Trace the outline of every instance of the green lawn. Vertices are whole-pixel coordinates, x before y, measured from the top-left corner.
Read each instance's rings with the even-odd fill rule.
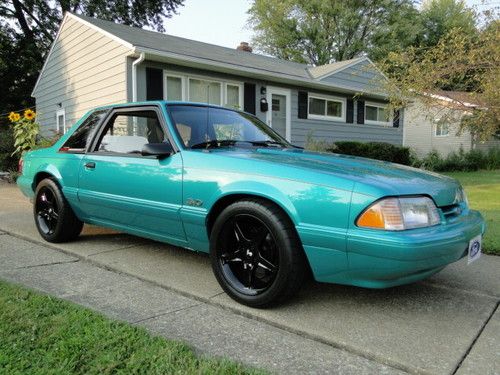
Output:
[[[471,208],[478,210],[483,214],[487,222],[487,230],[483,242],[483,252],[491,254],[500,255],[500,170],[492,171],[464,172],[446,173],[444,174],[458,179],[463,185],[468,197],[469,203]]]
[[[109,374],[113,373],[156,374],[233,374],[262,373],[229,361],[197,357],[186,345],[151,335],[143,329],[124,323],[108,319],[99,314],[73,304],[0,281],[0,373],[5,374]]]

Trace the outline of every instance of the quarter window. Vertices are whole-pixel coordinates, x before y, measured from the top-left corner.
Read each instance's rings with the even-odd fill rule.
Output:
[[[340,98],[332,98],[312,96],[310,94],[309,98],[308,109],[309,118],[314,119],[323,119],[330,120],[345,121],[345,100]]]
[[[143,110],[145,111],[124,112],[120,112],[113,115],[107,124],[104,132],[101,136],[96,148],[97,152],[115,153],[122,154],[133,154],[140,155],[144,145],[148,143],[162,143],[165,139],[165,135],[159,121],[157,113],[152,110]]]
[[[87,117],[84,121],[74,132],[68,139],[64,144],[60,150],[64,152],[72,152],[79,153],[85,151],[97,126],[101,121],[107,112],[106,110],[100,110],[92,113]]]
[[[386,105],[382,105],[374,104],[370,103],[365,105],[365,123],[370,124],[375,124],[386,125],[390,124],[389,113]]]

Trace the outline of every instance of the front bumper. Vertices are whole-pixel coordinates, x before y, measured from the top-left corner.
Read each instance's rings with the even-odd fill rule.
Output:
[[[431,227],[398,232],[391,232],[359,228],[351,228],[347,233],[347,260],[348,266],[346,271],[329,275],[324,275],[319,281],[347,284],[371,288],[383,288],[410,283],[427,277],[441,270],[447,265],[460,259],[467,254],[469,241],[476,236],[485,232],[485,224],[480,212],[469,210],[452,222]]]

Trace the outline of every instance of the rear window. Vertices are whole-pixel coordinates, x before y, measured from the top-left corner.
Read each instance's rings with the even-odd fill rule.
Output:
[[[68,139],[61,148],[60,151],[69,152],[83,152],[86,150],[87,146],[90,141],[95,129],[107,112],[107,110],[98,110],[89,115],[87,118],[78,128]]]

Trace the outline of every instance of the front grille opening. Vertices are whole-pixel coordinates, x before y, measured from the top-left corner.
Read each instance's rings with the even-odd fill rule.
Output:
[[[452,219],[459,216],[462,212],[462,207],[458,204],[454,204],[452,205],[440,207],[441,210],[446,220]]]

